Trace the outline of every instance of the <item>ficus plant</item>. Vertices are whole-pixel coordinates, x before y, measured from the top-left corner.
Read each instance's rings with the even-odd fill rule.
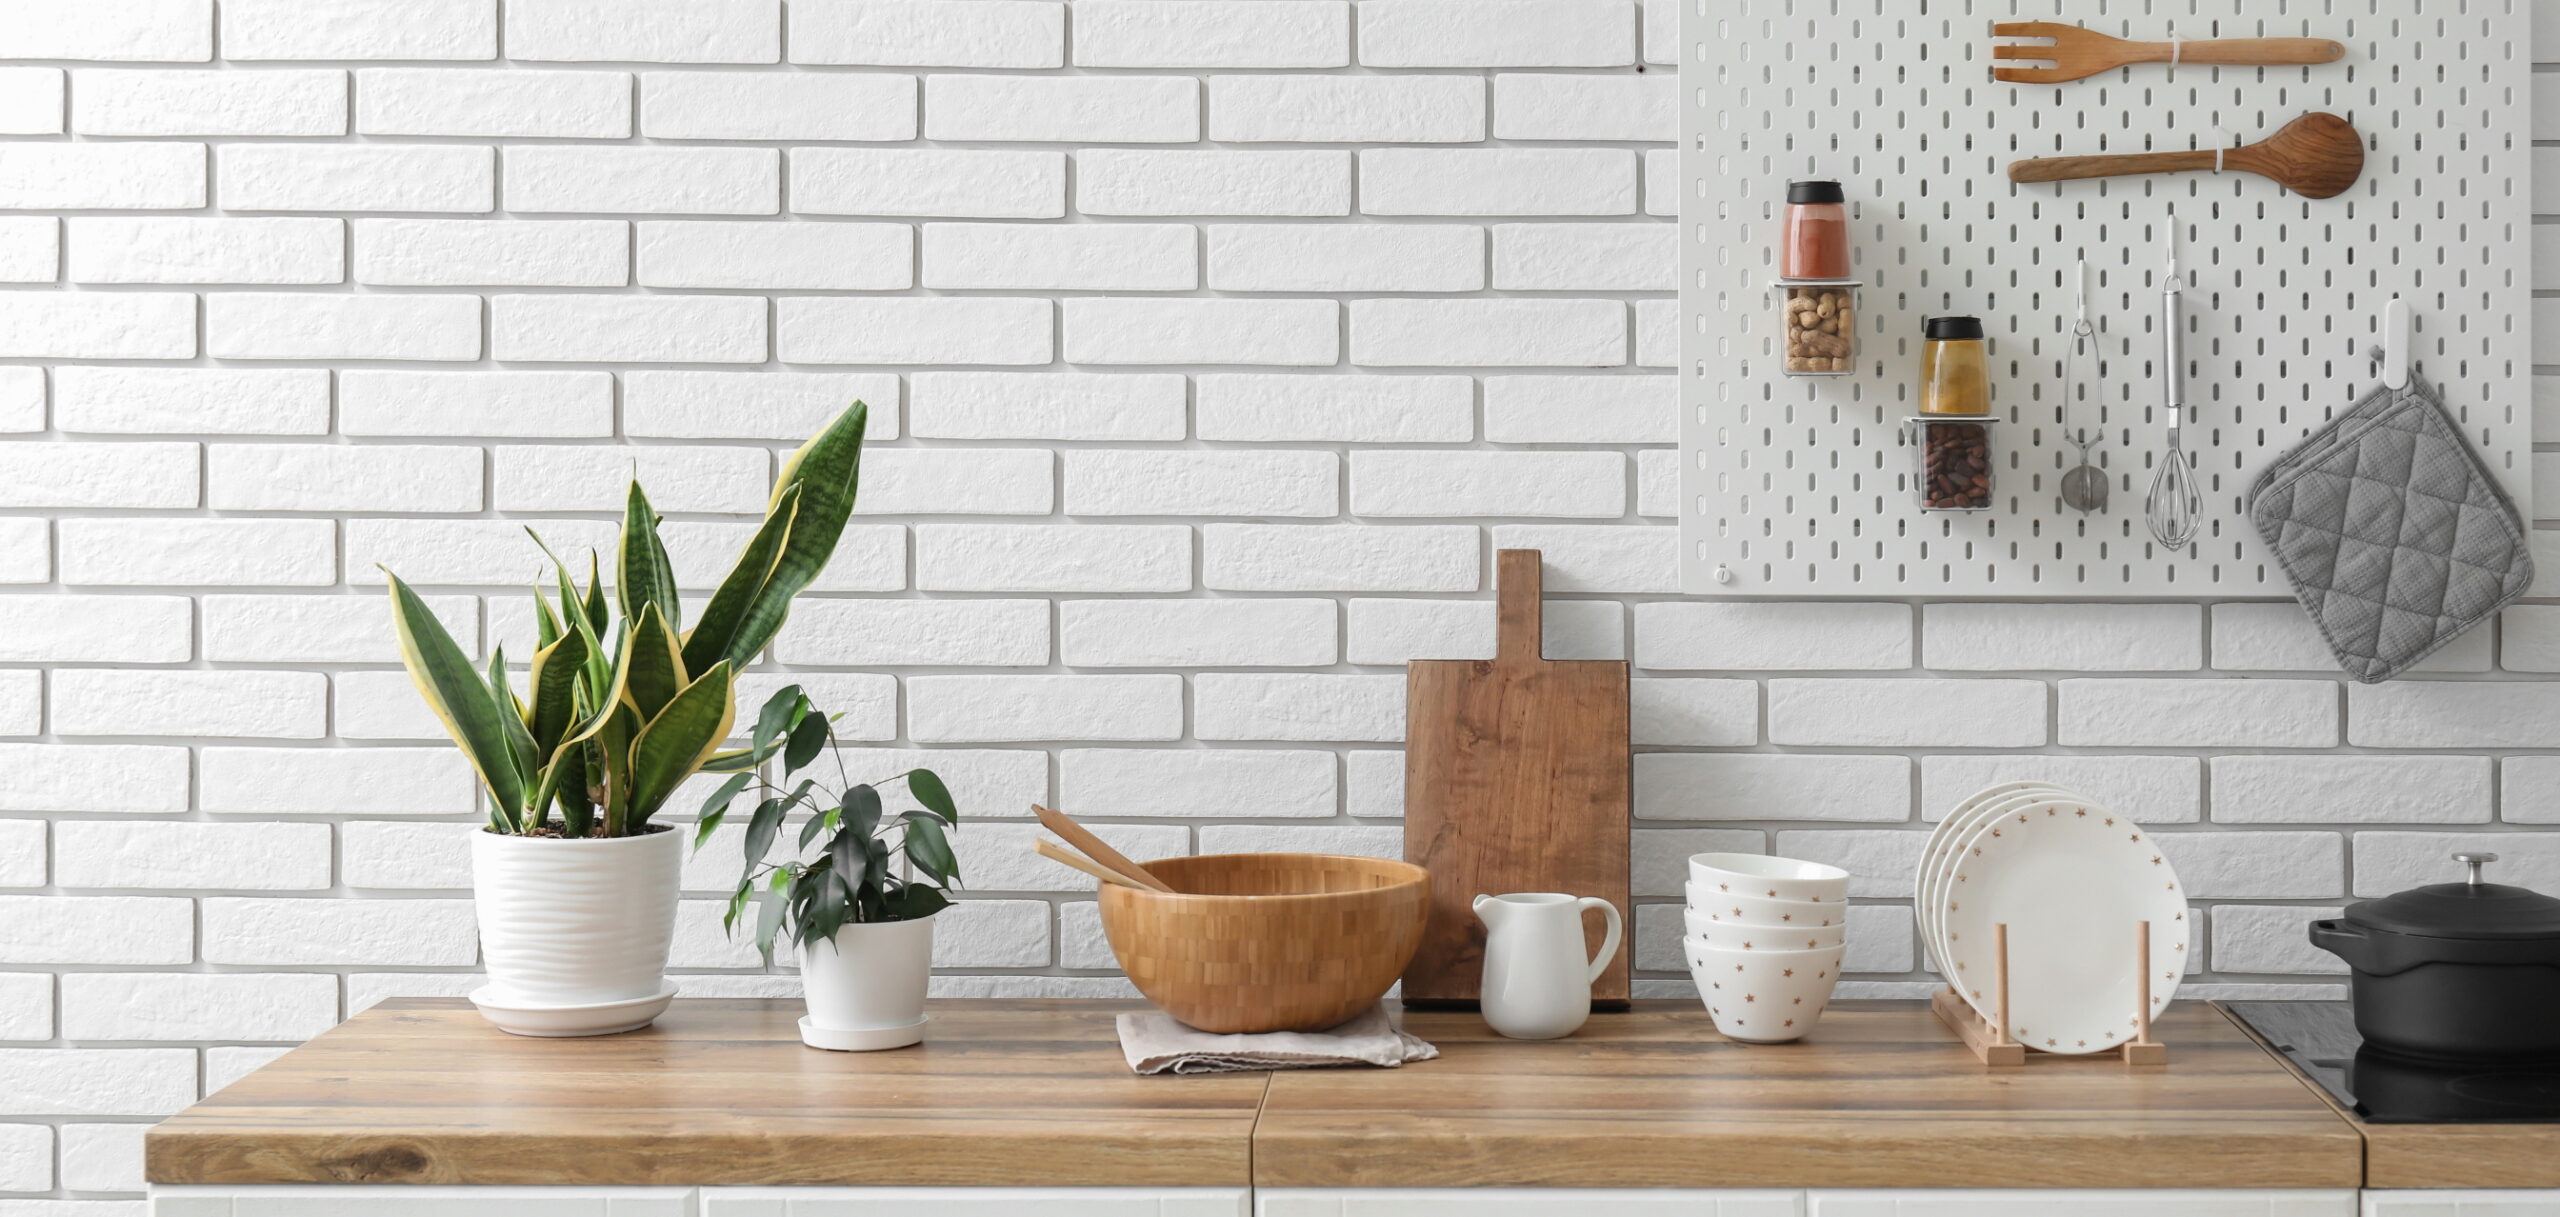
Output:
[[[636,478],[629,487],[610,597],[592,551],[584,589],[578,588],[566,563],[534,537],[551,564],[557,604],[536,588],[536,649],[522,696],[511,682],[502,647],[494,647],[485,673],[476,668],[413,589],[386,569],[402,659],[422,696],[474,767],[489,797],[489,832],[585,838],[639,835],[678,787],[694,773],[748,755],[717,751],[735,723],[734,678],[781,627],[794,597],[815,579],[833,553],[854,504],[867,407],[857,400],[802,446],[785,463],[760,526],[690,628],[685,626],[673,570],[657,529],[660,522]]]
[[[832,939],[843,925],[917,920],[949,906],[948,889],[959,884],[959,868],[948,835],[957,829],[958,811],[944,783],[931,769],[915,768],[875,784],[853,782],[842,761],[830,716],[817,710],[797,685],[778,690],[761,708],[746,749],[719,759],[713,766],[738,769],[704,802],[694,845],[698,851],[726,819],[734,802],[752,787],[761,797],[750,814],[743,844],[744,866],[726,910],[723,925],[733,934],[751,898],[758,904],[756,944],[769,966],[778,934],[787,928],[794,945],[807,946]],[[768,861],[790,816],[806,812],[794,852],[805,860]],[[879,787],[902,782],[919,808],[888,816]],[[782,783],[764,779],[757,768],[779,753]],[[823,771],[804,777],[824,756],[832,761],[833,784]]]

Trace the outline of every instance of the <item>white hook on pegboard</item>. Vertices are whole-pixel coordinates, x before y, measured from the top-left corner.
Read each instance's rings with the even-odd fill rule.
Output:
[[[2395,295],[2386,305],[2382,329],[2381,366],[2381,379],[2384,385],[2393,390],[2404,389],[2410,381],[2411,369],[2412,326],[2409,307],[2404,299]]]

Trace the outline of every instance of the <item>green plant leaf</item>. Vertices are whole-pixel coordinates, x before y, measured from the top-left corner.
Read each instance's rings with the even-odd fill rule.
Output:
[[[776,515],[788,514],[778,553],[764,560],[753,542],[723,580],[712,601],[722,610],[716,615],[709,609],[688,639],[685,651],[689,669],[722,658],[742,667],[766,644],[787,616],[791,600],[814,581],[832,555],[855,502],[867,406],[856,400],[786,461],[768,507],[768,527]]]
[[[811,714],[804,717],[791,731],[784,756],[786,772],[796,772],[816,759],[827,743],[829,736],[829,722],[824,715]]]
[[[410,587],[386,570],[397,638],[403,661],[423,699],[474,767],[491,796],[492,823],[508,832],[519,831],[528,793],[509,744],[505,719],[507,714],[444,627]]]
[[[526,809],[531,810],[540,807],[539,800],[531,796],[538,781],[540,755],[528,727],[526,709],[516,696],[507,674],[502,645],[493,648],[487,674],[487,683],[501,712],[500,719],[511,762],[517,770],[519,785],[528,791]]]
[[[578,631],[555,635],[554,641],[537,652],[532,663],[528,687],[531,704],[528,723],[532,741],[542,756],[549,757],[556,752],[560,741],[577,719],[576,685],[586,666],[586,636]],[[535,601],[538,606],[543,603],[538,596]]]
[[[794,684],[783,687],[772,694],[760,709],[754,731],[750,738],[750,745],[763,748],[781,738],[805,706],[805,700],[801,686]]]
[[[736,715],[729,665],[725,661],[714,666],[669,701],[662,711],[641,727],[630,748],[630,803],[624,832],[636,832],[681,783],[695,773],[728,733]]]
[[[763,862],[784,821],[789,804],[781,798],[770,798],[760,802],[751,817],[747,830],[743,849],[745,865],[750,871]]]
[[[771,966],[775,939],[786,911],[787,899],[781,891],[770,891],[758,898],[757,946],[765,965]],[[776,871],[776,880],[784,878],[784,872]]]
[[[723,821],[732,800],[753,778],[754,774],[738,774],[725,781],[702,805],[693,848],[698,851]]]
[[[707,604],[685,643],[688,664],[722,658],[726,644],[748,617],[786,547],[798,510],[801,492],[796,486],[778,490],[756,532],[734,561],[730,571]]]
[[[916,769],[905,775],[909,791],[923,807],[938,814],[948,823],[956,825],[959,813],[947,787],[934,771],[926,769]]]
[[[903,817],[906,827],[904,851],[908,859],[920,870],[941,884],[951,884],[958,880],[958,863],[940,820],[929,814],[910,813]]]
[[[883,801],[876,788],[866,784],[857,784],[845,792],[840,803],[845,822],[852,834],[861,837],[868,837],[876,833],[883,814]]]
[[[936,914],[953,903],[941,889],[922,884],[907,884],[886,898],[885,903],[890,919],[902,921],[918,920]]]
[[[617,594],[624,618],[634,622],[641,620],[643,609],[653,604],[659,606],[671,627],[682,623],[674,573],[657,531],[658,519],[636,477],[629,486],[624,520],[619,542]]]
[[[644,604],[626,641],[628,675],[624,695],[644,722],[653,719],[683,690],[688,680],[675,637],[658,603]]]

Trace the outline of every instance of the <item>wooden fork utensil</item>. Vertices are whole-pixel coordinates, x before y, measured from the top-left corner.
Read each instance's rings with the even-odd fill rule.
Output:
[[[2272,179],[2297,194],[2320,200],[2342,194],[2360,177],[2365,151],[2363,138],[2346,120],[2326,112],[2309,112],[2257,143],[2228,148],[2027,159],[2010,163],[2007,176],[2014,182],[2046,182],[2164,172],[2227,169],[2253,173]]]
[[[2083,27],[2053,22],[2004,22],[1993,24],[1994,37],[2052,39],[2051,45],[2010,43],[1994,44],[1992,58],[2005,61],[2050,62],[2054,66],[2007,66],[1994,68],[1993,79],[2010,83],[2059,84],[2138,63],[2172,63],[2217,66],[2293,66],[2323,64],[2344,58],[2346,47],[2335,40],[2297,37],[2193,40],[2146,42],[2119,39]]]

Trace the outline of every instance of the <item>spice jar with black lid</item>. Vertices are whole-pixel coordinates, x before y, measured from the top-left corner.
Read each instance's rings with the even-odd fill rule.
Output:
[[[1923,324],[1920,412],[1906,420],[1917,463],[1916,478],[1919,501],[1923,510],[1962,512],[1989,510],[1993,505],[1994,464],[1990,432],[1995,419],[1990,410],[1987,340],[1980,318],[1968,316],[1927,317]]]

